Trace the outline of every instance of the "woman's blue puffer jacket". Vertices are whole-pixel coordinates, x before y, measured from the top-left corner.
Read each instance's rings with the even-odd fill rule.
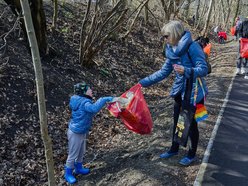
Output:
[[[161,69],[145,78],[139,81],[139,82],[143,87],[147,87],[152,85],[168,77],[173,70],[173,64],[183,65],[185,70],[183,75],[179,74],[180,73],[175,72],[175,79],[170,94],[173,98],[181,93],[183,101],[185,92],[186,84],[186,79],[190,78],[191,72],[192,67],[194,73],[193,82],[193,86],[191,98],[191,104],[195,103],[194,102],[195,84],[197,76],[201,78],[205,94],[208,92],[205,80],[202,78],[208,74],[208,69],[207,64],[205,60],[205,55],[201,47],[197,42],[193,42],[191,35],[189,31],[185,31],[184,35],[182,37],[178,43],[174,51],[171,46],[167,44],[166,49],[166,55],[167,59]],[[198,95],[197,93],[196,103],[198,103],[202,100],[204,96],[202,88],[199,88],[199,82],[198,84]]]
[[[106,103],[107,102],[112,100],[112,97],[105,97],[99,98],[94,104],[92,100],[92,99],[86,96],[73,95],[70,100],[70,107],[72,111],[71,118],[69,122],[69,128],[72,132],[80,134],[87,134],[90,129],[92,124],[93,116],[101,110]]]

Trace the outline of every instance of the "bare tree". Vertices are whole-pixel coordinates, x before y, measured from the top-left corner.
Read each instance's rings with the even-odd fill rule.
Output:
[[[191,1],[189,0],[170,0],[168,1],[164,0],[160,0],[164,13],[165,22],[169,21],[172,16],[174,20],[175,17],[179,17],[179,13],[183,6],[186,5],[187,8],[185,9],[189,8],[187,4],[187,1],[190,5]]]
[[[216,6],[217,6],[215,2],[213,6],[212,20],[213,23],[216,23],[217,15]]]
[[[228,28],[229,24],[230,17],[231,9],[232,0],[229,1],[229,0],[226,1],[227,9],[227,14],[225,18],[226,18],[225,21],[224,27],[227,28]]]
[[[150,0],[145,0],[145,1],[141,3],[137,12],[134,19],[133,20],[129,28],[125,34],[124,34],[122,38],[123,38],[127,37],[131,30],[133,26],[139,15],[143,8],[148,2]]]
[[[21,5],[23,12],[26,30],[27,30],[29,43],[31,48],[32,57],[36,79],[37,94],[38,100],[39,116],[40,120],[40,124],[41,134],[45,149],[45,153],[47,169],[48,177],[48,182],[50,186],[55,186],[54,165],[52,147],[52,143],[51,139],[48,134],[47,119],[46,112],[45,97],[44,88],[43,77],[42,68],[41,64],[39,51],[37,42],[36,38],[30,9],[28,0],[21,0]]]
[[[91,0],[88,0],[87,7],[83,22],[82,22],[80,38],[80,47],[79,60],[83,66],[91,66],[94,62],[93,58],[102,47],[105,43],[108,38],[119,29],[120,25],[124,22],[124,16],[128,10],[126,7],[126,1],[122,0],[118,1],[111,10],[107,11],[101,8],[100,3],[99,5],[97,0],[95,4],[91,9]]]
[[[239,10],[240,6],[240,0],[237,0],[236,3],[236,5],[234,11],[234,16],[232,20],[232,25],[236,24],[235,23],[235,19],[238,15]]]
[[[206,18],[206,20],[202,33],[202,35],[205,35],[207,33],[210,19],[212,9],[214,1],[215,0],[210,0],[209,2],[209,6]]]
[[[220,11],[221,7],[221,4],[220,3],[216,3],[217,5],[217,10],[216,8],[217,14],[217,25],[220,25],[221,21],[221,16],[222,12]]]
[[[57,18],[58,14],[58,1],[57,0],[53,0],[53,7],[54,5],[53,9],[54,9],[53,15],[52,30],[54,31],[56,27]]]
[[[161,3],[165,14],[164,19],[165,17],[165,21],[169,21],[172,13],[173,11],[173,1],[171,0],[168,1],[170,2],[167,1],[166,3],[164,0],[160,0]]]
[[[183,6],[182,4],[181,8],[183,11],[182,16],[183,14],[183,18],[187,21],[189,14],[190,0],[186,0],[183,2]]]
[[[205,16],[207,8],[207,1],[204,1],[204,3],[202,7],[201,8],[201,12],[199,17],[197,21],[197,23],[195,27],[196,29],[199,28],[200,24],[202,24],[204,16]]]
[[[39,49],[41,55],[45,55],[47,52],[47,47],[46,28],[46,21],[45,14],[43,8],[43,4],[42,0],[29,0],[32,18],[36,36]],[[14,13],[16,15],[21,14],[21,7],[20,0],[4,0],[10,7]],[[21,25],[22,28],[24,32],[25,38],[27,38],[27,34],[25,28],[23,19],[21,19],[22,24]]]
[[[148,18],[148,8],[149,10],[148,6],[149,8],[148,1],[145,5],[144,14],[144,19],[145,17],[144,21],[145,19],[145,24],[147,24],[149,16]]]
[[[195,3],[195,11],[194,15],[195,17],[194,22],[194,26],[196,29],[196,25],[199,18],[199,10],[200,4],[200,0],[196,0]]]

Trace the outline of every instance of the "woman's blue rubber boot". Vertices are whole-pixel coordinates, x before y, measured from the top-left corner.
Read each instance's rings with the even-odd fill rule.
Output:
[[[169,152],[162,153],[160,156],[160,158],[164,158],[167,159],[178,154],[178,152],[173,152],[167,151]]]
[[[180,164],[184,166],[188,166],[197,159],[195,157],[191,158],[190,158],[186,156],[180,160],[179,163]]]
[[[83,167],[82,163],[79,163],[75,162],[74,166],[75,164],[75,172],[74,170],[75,174],[80,174],[85,175],[89,173],[90,173],[90,169],[86,168]]]
[[[65,166],[65,173],[64,177],[69,184],[73,184],[77,181],[75,177],[74,177],[72,173],[73,173],[73,169],[71,169]]]

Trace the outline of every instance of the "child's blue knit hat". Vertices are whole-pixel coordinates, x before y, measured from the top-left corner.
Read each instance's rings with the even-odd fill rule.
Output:
[[[88,85],[83,81],[84,82],[78,83],[75,85],[74,86],[74,93],[78,95],[81,95],[86,93],[89,87],[89,85]]]

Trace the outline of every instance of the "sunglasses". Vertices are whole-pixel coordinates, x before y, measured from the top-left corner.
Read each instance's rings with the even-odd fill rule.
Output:
[[[163,35],[163,37],[162,35],[163,39],[168,39],[169,35]]]
[[[160,40],[161,40],[163,43],[165,39],[168,39],[169,35],[165,35],[161,36]]]

